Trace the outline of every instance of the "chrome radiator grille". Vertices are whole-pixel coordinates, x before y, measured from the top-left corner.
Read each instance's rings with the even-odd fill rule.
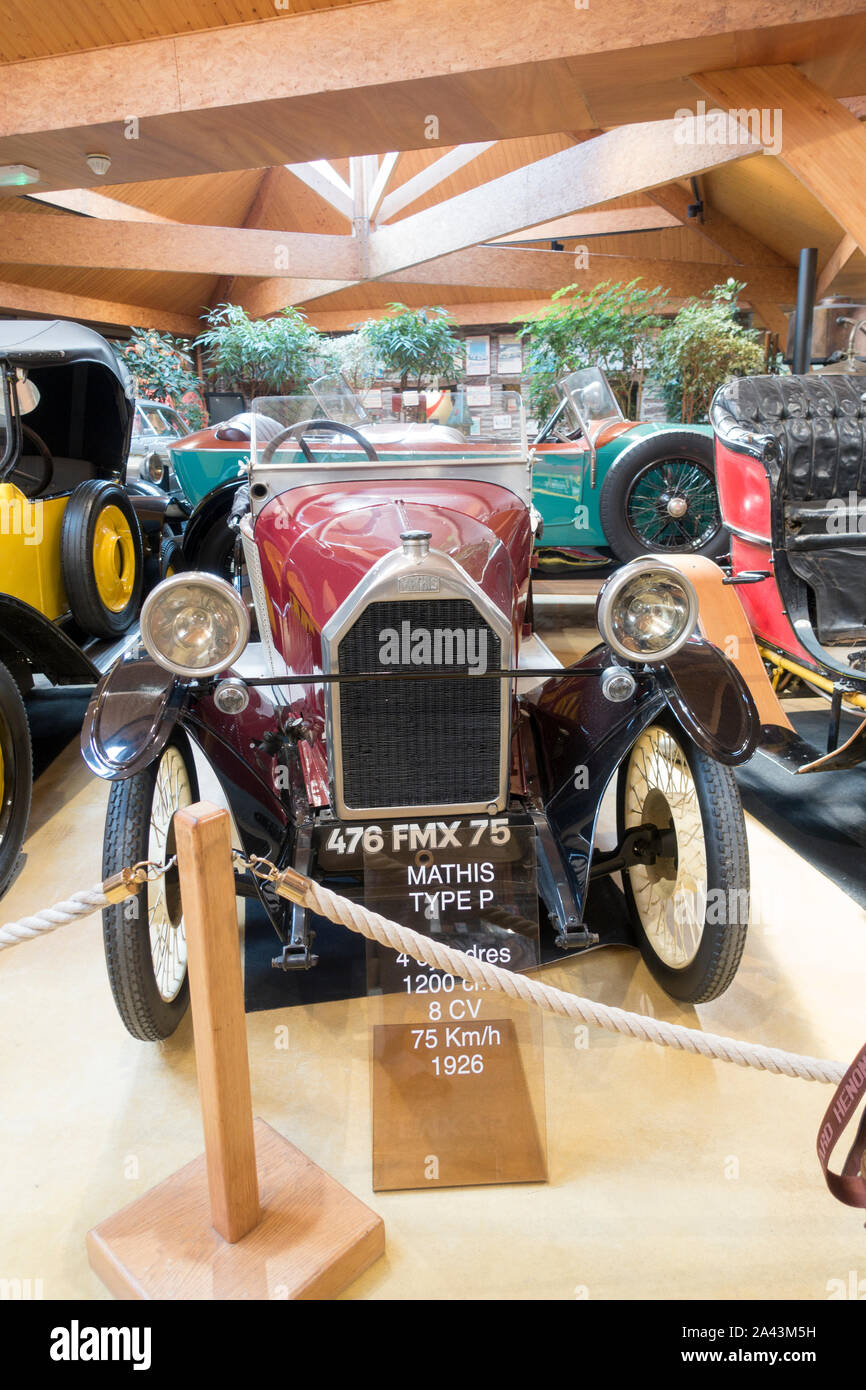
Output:
[[[427,599],[372,602],[338,643],[337,668],[342,675],[361,672],[410,673],[414,678],[340,683],[336,736],[340,753],[338,769],[345,809],[392,808],[397,811],[419,808],[482,805],[499,800],[507,721],[508,682],[482,673],[501,668],[501,641],[468,598]],[[418,645],[428,641],[439,662],[429,665]],[[477,671],[463,679],[436,678],[435,671],[452,673]],[[383,634],[393,634],[389,656],[383,665]],[[411,661],[413,649],[420,660]]]

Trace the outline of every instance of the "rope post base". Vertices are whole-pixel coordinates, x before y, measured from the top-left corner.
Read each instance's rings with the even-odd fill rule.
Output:
[[[114,1295],[124,1299],[309,1299],[334,1297],[384,1253],[384,1225],[381,1218],[262,1120],[253,1121],[228,813],[204,802],[177,812],[175,826],[188,955],[191,1000],[206,1152],[88,1233],[87,1246],[90,1265]]]

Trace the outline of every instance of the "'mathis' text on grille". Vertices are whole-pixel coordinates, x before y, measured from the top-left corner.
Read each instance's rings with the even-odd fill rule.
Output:
[[[437,628],[414,627],[410,621],[404,619],[398,629],[390,627],[379,631],[379,662],[385,666],[466,666],[470,674],[483,675],[487,669],[487,646],[488,634],[485,629]]]

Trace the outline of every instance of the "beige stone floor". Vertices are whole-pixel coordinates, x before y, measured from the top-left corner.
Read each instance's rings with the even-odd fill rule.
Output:
[[[866,1275],[861,1216],[830,1199],[815,1160],[815,1137],[830,1089],[714,1063],[595,1031],[581,1048],[569,1023],[544,1017],[550,1181],[541,1185],[373,1194],[371,1190],[367,1003],[350,1001],[248,1016],[254,1110],[385,1217],[387,1257],[352,1286],[348,1298],[826,1299],[828,1281]],[[45,1297],[107,1297],[84,1257],[85,1230],[200,1153],[202,1142],[190,1021],[164,1046],[141,1044],[128,1037],[114,1013],[104,969],[98,917],[0,954],[0,1277],[42,1278]],[[738,977],[726,995],[711,1005],[679,1009],[660,992],[633,951],[608,949],[562,963],[545,977],[576,993],[712,1031],[848,1061],[863,1041],[866,913],[759,824],[749,822],[753,885],[761,905]],[[98,879],[106,786],[88,776],[73,745],[45,773],[37,786],[25,870],[1,907],[8,921]],[[565,661],[587,647],[592,600],[564,599],[561,585],[538,608],[542,636]],[[290,1051],[275,1047],[275,1028],[288,1024]]]

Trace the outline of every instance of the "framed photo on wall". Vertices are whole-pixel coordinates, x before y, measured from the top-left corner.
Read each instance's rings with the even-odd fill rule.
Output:
[[[490,371],[490,336],[475,336],[465,338],[466,362],[466,375],[488,375]]]
[[[523,367],[521,339],[516,335],[501,335],[498,341],[498,375],[521,375]]]

